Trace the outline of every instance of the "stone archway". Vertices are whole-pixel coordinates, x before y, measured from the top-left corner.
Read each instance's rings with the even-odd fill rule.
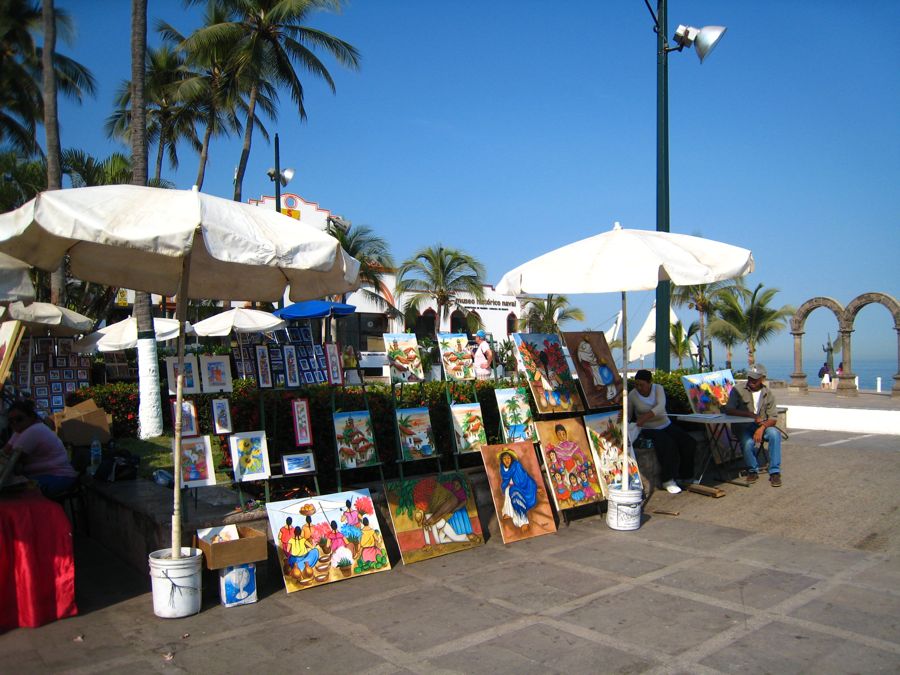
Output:
[[[807,374],[803,372],[802,359],[802,338],[806,320],[811,312],[820,307],[826,307],[834,313],[840,329],[845,310],[841,303],[830,297],[819,296],[811,299],[802,304],[793,315],[790,320],[791,330],[794,340],[794,370],[791,374],[791,379],[789,387],[790,391],[808,393]]]
[[[854,383],[855,375],[852,371],[851,336],[855,319],[862,308],[870,304],[881,304],[890,312],[893,318],[898,341],[898,370],[893,377],[892,396],[900,396],[900,304],[894,297],[883,293],[873,292],[861,294],[849,302],[844,312],[841,324],[842,346],[844,350],[844,370],[838,382],[838,394],[855,395],[857,391]]]

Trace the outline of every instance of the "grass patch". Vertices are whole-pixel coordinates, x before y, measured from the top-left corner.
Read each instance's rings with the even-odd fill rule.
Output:
[[[138,470],[139,477],[151,480],[153,472],[160,468],[173,473],[172,436],[164,435],[147,439],[127,438],[116,439],[117,446],[140,458],[140,464]],[[225,486],[230,486],[233,480],[231,473],[223,470],[216,470],[216,485]],[[214,463],[221,456],[221,452],[218,446],[217,437],[212,438]]]

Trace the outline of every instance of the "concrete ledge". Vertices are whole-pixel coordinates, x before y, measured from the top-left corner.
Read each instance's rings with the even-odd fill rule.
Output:
[[[803,429],[860,433],[900,435],[900,410],[879,410],[854,408],[820,407],[787,405],[787,424],[794,429]]]

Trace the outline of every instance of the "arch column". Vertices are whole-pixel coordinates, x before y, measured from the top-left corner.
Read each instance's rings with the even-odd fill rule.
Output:
[[[844,365],[843,373],[838,379],[836,394],[838,396],[858,396],[858,391],[855,384],[856,375],[852,372],[852,359],[851,336],[853,331],[852,327],[842,325],[839,331],[841,336],[842,348],[842,358]]]
[[[896,327],[898,343],[898,372],[893,376],[892,397],[900,397],[900,326]]]
[[[804,331],[791,331],[794,339],[794,370],[791,374],[791,378],[789,386],[789,391],[797,393],[808,394],[808,387],[807,376],[802,370],[802,338]]]

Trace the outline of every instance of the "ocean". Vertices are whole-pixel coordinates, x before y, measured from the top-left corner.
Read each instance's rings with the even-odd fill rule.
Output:
[[[876,387],[876,377],[882,377],[881,390],[889,392],[893,385],[893,376],[897,371],[898,365],[896,360],[886,359],[868,359],[862,357],[853,359],[853,371],[859,378],[859,389],[874,391]],[[767,368],[769,379],[790,380],[790,375],[793,370],[793,358],[785,359],[759,359]],[[823,356],[815,359],[807,358],[804,354],[804,372],[806,373],[809,386],[818,386],[820,380],[816,375],[824,362]],[[745,367],[745,360],[735,360],[733,365],[737,369]],[[839,358],[835,359],[835,369],[840,362]]]

